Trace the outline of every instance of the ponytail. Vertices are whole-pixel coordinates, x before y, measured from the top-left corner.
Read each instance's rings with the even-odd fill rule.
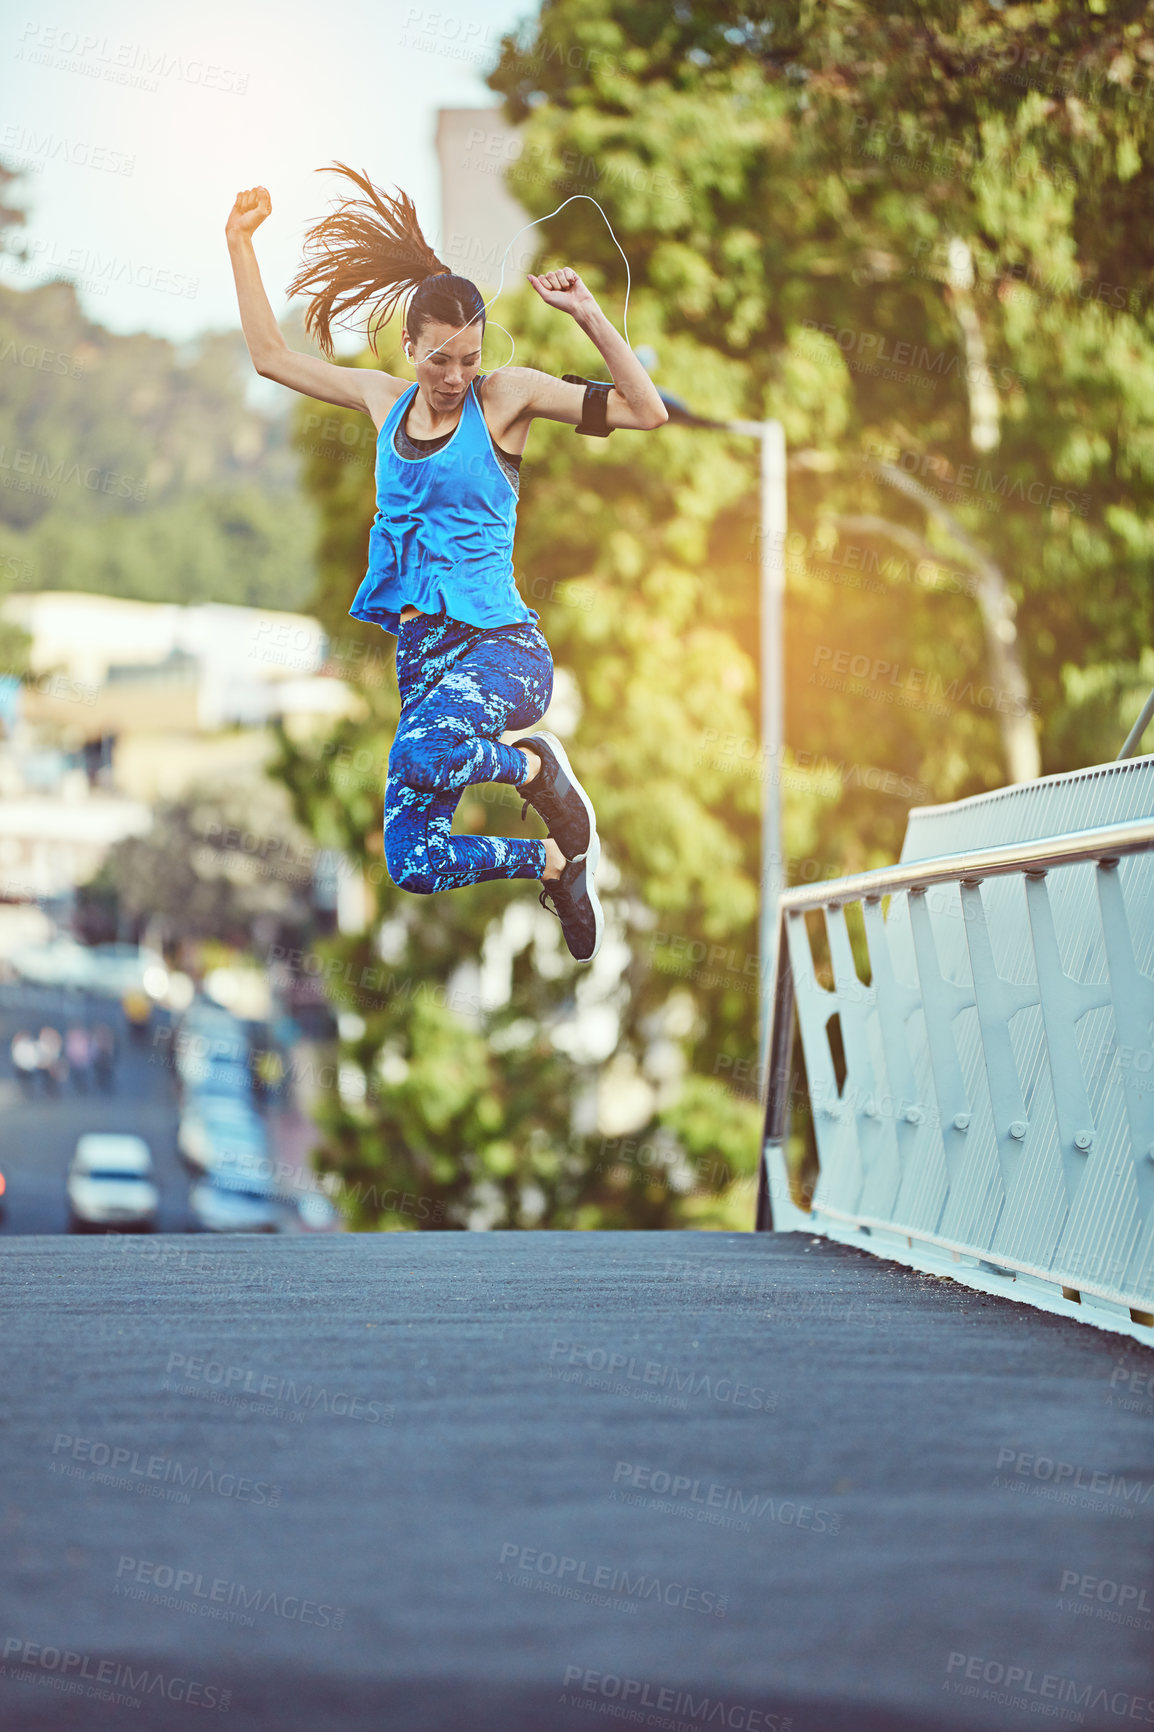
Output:
[[[312,295],[304,325],[327,357],[333,356],[332,327],[361,323],[346,317],[369,304],[368,341],[375,356],[378,329],[389,321],[402,297],[410,295],[405,318],[406,329],[414,341],[430,318],[462,328],[479,318],[484,329],[484,300],[472,280],[454,275],[437,257],[423,236],[413,203],[401,189],[394,198],[375,188],[367,177],[338,162],[329,169],[316,171],[344,173],[365,195],[363,200],[344,199],[337,210],[307,231],[304,244],[305,262],[286,289],[289,296],[302,292]]]

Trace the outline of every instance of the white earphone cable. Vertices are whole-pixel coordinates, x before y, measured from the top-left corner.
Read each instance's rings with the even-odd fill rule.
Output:
[[[501,263],[498,288],[491,300],[483,305],[482,313],[486,312],[499,296],[503,289],[505,266],[509,253],[517,238],[528,229],[551,218],[560,212],[570,202],[578,198],[583,198],[595,204],[605,220],[611,236],[624,261],[627,275],[627,282],[623,314],[624,339],[629,343],[627,319],[628,302],[631,285],[631,276],[629,262],[618,240],[607,215],[596,198],[586,194],[574,194],[569,197],[552,212],[541,218],[532,220],[516,232],[506,247]],[[457,335],[471,325],[480,314],[476,316],[454,332],[423,359],[427,360],[435,354]],[[509,359],[493,372],[501,370],[512,362],[515,351],[515,341],[510,333],[501,325],[497,325],[510,339],[512,347]]]

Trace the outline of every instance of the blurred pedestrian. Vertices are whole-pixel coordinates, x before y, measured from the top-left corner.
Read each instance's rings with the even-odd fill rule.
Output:
[[[111,1093],[114,1089],[117,1052],[117,1042],[114,1029],[104,1021],[94,1024],[91,1039],[91,1058],[93,1075],[96,1087],[105,1093]]]
[[[23,1093],[28,1096],[33,1092],[36,1074],[39,1066],[39,1047],[35,1038],[27,1029],[22,1029],[13,1037],[10,1047],[11,1059]]]
[[[58,1094],[61,1085],[67,1074],[67,1065],[63,1051],[63,1040],[58,1030],[53,1025],[44,1025],[40,1030],[37,1041],[38,1055],[38,1069],[46,1093],[50,1095]]]
[[[143,990],[133,988],[124,994],[121,1002],[131,1038],[137,1042],[142,1042],[146,1038],[152,1011],[152,1000]]]
[[[82,1024],[72,1024],[67,1031],[64,1049],[72,1082],[77,1092],[87,1093],[88,1089],[92,1054],[91,1039],[88,1031]]]

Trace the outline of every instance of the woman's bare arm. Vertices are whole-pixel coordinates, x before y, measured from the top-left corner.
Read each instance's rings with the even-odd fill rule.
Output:
[[[240,192],[226,224],[226,237],[235,278],[242,328],[255,371],[315,399],[368,413],[379,428],[399,395],[408,387],[408,382],[376,369],[344,367],[292,350],[283,339],[264,288],[253,242],[253,233],[271,212],[271,198],[264,186]]]
[[[528,281],[547,304],[570,314],[603,356],[614,383],[606,398],[606,425],[611,429],[654,430],[668,421],[668,411],[636,355],[599,306],[574,269],[563,267],[540,276],[529,275]],[[517,418],[524,421],[537,417],[576,424],[581,420],[585,386],[570,384],[533,368],[509,368],[507,373],[517,375],[515,388],[523,395]]]

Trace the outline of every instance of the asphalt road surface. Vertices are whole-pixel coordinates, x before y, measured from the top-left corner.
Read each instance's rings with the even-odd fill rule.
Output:
[[[0,1240],[5,1394],[0,1722],[6,1729],[205,1728],[223,1711],[237,1732],[563,1732],[609,1721],[695,1732],[925,1732],[925,1728],[1111,1727],[1154,1723],[1154,1354],[1121,1338],[800,1235],[673,1233],[390,1234],[262,1239],[17,1237]]]

